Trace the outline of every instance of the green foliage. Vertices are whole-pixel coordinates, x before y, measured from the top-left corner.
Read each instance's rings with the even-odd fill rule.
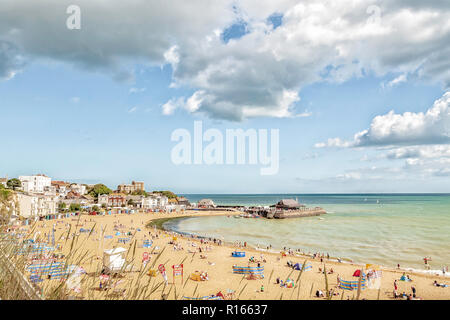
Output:
[[[79,211],[81,210],[81,206],[80,204],[72,203],[69,208],[69,210],[74,212],[75,211]]]
[[[153,191],[153,193],[158,193],[163,195],[170,199],[171,199],[177,198],[177,195],[170,191],[166,191],[168,190],[164,191]]]
[[[95,186],[91,188],[88,192],[89,195],[95,198],[98,198],[98,196],[104,194],[109,194],[113,191],[103,184],[96,184]]]
[[[17,188],[21,187],[21,181],[19,179],[15,178],[11,179],[7,181],[7,185],[8,187],[13,189],[14,191]]]
[[[99,207],[95,205],[92,207],[92,211],[98,212],[99,211]]]
[[[146,196],[144,197],[148,196],[148,194],[145,190],[137,190],[139,191],[135,191],[130,194],[133,195],[137,195]]]

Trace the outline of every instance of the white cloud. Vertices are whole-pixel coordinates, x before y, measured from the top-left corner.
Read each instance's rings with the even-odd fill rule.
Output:
[[[376,116],[372,121],[369,128],[358,133],[356,133],[352,141],[344,141],[339,138],[328,139],[328,143],[317,143],[315,146],[319,148],[324,147],[355,147],[378,146],[390,146],[440,144],[446,144],[450,143],[450,91],[444,94],[441,98],[435,101],[432,107],[425,112],[406,112],[402,114],[397,114],[393,110],[384,115]]]
[[[63,61],[93,72],[102,71],[121,81],[132,79],[134,71],[129,62],[156,65],[171,64],[173,68],[172,86],[183,86],[201,94],[185,106],[189,112],[202,112],[213,118],[236,120],[254,117],[296,117],[295,107],[303,86],[322,81],[342,82],[369,72],[379,76],[392,73],[405,75],[391,81],[392,86],[407,80],[407,74],[416,73],[420,78],[450,86],[450,8],[445,2],[408,0],[392,2],[365,0],[342,1],[312,0],[249,1],[219,0],[215,1],[185,0],[162,1],[132,0],[126,3],[118,1],[113,2],[78,0],[82,16],[82,29],[75,32],[65,28],[65,10],[71,0],[43,0],[39,1],[3,0],[0,15],[0,41],[9,48],[0,50],[0,78],[8,79],[25,67],[24,58]],[[248,32],[245,36],[223,43],[220,34],[239,19],[246,23]],[[283,24],[274,30],[265,20],[274,12],[283,14]],[[375,4],[379,6],[379,11],[367,10]],[[394,113],[385,118],[394,118]]]
[[[139,88],[133,87],[129,89],[129,93],[131,94],[136,93],[141,93],[146,91],[146,90],[145,86],[144,88]]]
[[[320,142],[322,143],[316,143],[315,146],[317,148],[323,148],[327,147],[334,148],[344,148],[352,146],[352,144],[351,142],[345,141],[339,138],[329,138],[326,143]]]
[[[131,108],[128,110],[128,113],[133,113],[137,111],[138,107],[135,106]]]
[[[80,100],[80,97],[74,97],[70,98],[70,100],[71,102],[76,104],[80,102],[81,98]]]
[[[180,97],[182,98],[171,99],[168,101],[163,105],[162,106],[162,113],[165,115],[172,115],[176,109],[182,107],[184,104],[184,97]]]

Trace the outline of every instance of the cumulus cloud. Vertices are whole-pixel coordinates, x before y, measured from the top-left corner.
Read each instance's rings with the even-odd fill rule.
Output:
[[[129,89],[129,93],[132,94],[137,93],[141,93],[146,91],[146,88],[139,88],[133,87]]]
[[[134,106],[135,107],[131,107],[128,111],[128,113],[133,113],[137,111],[138,107]]]
[[[397,114],[393,110],[384,115],[376,116],[372,121],[369,128],[355,134],[352,141],[344,141],[339,138],[330,139],[325,143],[317,143],[315,146],[319,148],[324,147],[352,147],[385,146],[417,145],[436,144],[446,144],[450,143],[450,91],[444,94],[441,98],[435,101],[432,107],[425,112],[406,112],[402,114]]]
[[[6,41],[2,41],[0,38],[0,80],[8,80],[14,77],[17,73],[21,71],[25,64],[24,58],[20,54],[18,49],[13,43]]]
[[[3,0],[0,12],[0,40],[11,45],[14,51],[7,50],[6,59],[0,59],[0,77],[7,79],[23,68],[17,57],[25,56],[37,59],[61,61],[91,71],[106,72],[119,81],[133,80],[133,66],[137,63],[156,65],[170,64],[173,70],[172,85],[193,89],[194,94],[179,105],[167,104],[162,113],[169,114],[180,107],[189,112],[201,112],[213,118],[236,120],[257,117],[292,117],[297,115],[296,108],[302,87],[319,81],[340,82],[372,72],[376,75],[395,73],[404,75],[404,79],[394,79],[393,85],[407,80],[409,74],[413,73],[424,79],[450,86],[450,7],[441,1],[423,1],[409,0],[390,2],[367,0],[340,1],[248,0],[186,1],[182,0],[164,1],[131,0],[126,2],[78,0],[81,11],[81,30],[69,30],[65,27],[66,9],[71,0]],[[221,34],[238,22],[245,24],[245,33],[225,41]],[[282,17],[276,28],[267,19],[275,13]],[[0,57],[6,56],[2,48]]]

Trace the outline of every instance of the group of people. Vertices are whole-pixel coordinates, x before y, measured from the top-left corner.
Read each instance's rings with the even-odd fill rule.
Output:
[[[421,298],[418,298],[416,294],[417,293],[416,288],[415,286],[411,286],[411,293],[409,294],[405,294],[407,293],[403,291],[400,295],[398,292],[398,284],[397,280],[394,280],[394,287],[393,296],[396,300],[398,298],[402,298],[405,300],[421,300]],[[410,276],[406,276],[408,280],[409,278],[410,280],[408,281],[413,281],[408,277]],[[403,273],[402,278],[405,277],[405,273],[404,275]]]

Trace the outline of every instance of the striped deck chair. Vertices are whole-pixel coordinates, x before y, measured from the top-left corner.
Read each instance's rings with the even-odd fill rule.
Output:
[[[118,241],[118,243],[122,243],[125,244],[129,242],[131,240],[128,238],[119,238]]]
[[[264,267],[243,267],[233,266],[233,273],[238,274],[251,274],[264,276]]]
[[[184,300],[223,300],[223,298],[219,296],[212,295],[210,296],[205,296],[196,298],[192,297],[188,297],[184,296],[183,297]]]
[[[143,248],[150,248],[152,246],[153,242],[154,241],[148,240],[144,240],[143,244]]]
[[[33,274],[44,275],[49,275],[56,272],[60,272],[62,270],[66,268],[65,263],[57,262],[56,263],[38,264],[34,264],[27,266],[26,270]]]
[[[360,281],[346,281],[341,279],[340,281],[340,285],[339,287],[344,290],[357,290],[358,288],[358,282]],[[361,290],[367,289],[366,288],[367,282],[365,278],[363,278],[361,282]]]
[[[29,278],[30,282],[34,283],[38,283],[43,281],[43,278],[42,280],[40,275],[32,274]]]

